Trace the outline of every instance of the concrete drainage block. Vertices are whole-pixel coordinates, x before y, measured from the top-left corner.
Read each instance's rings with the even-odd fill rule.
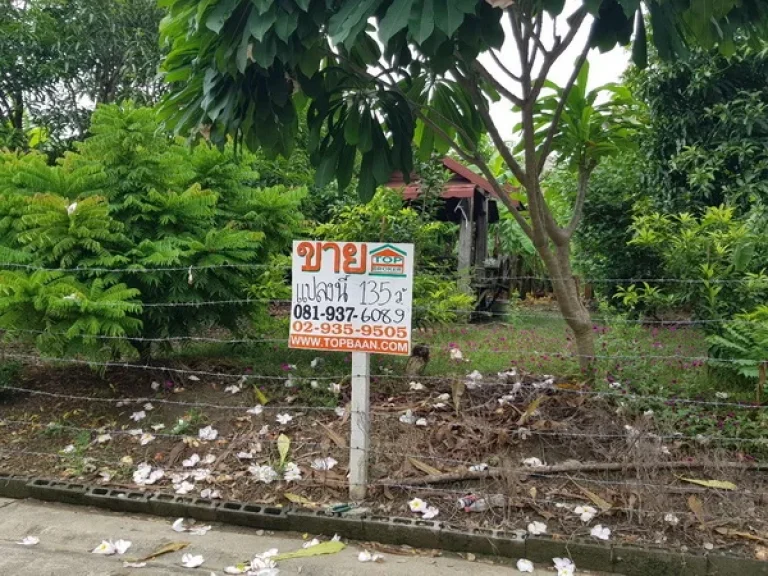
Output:
[[[197,520],[213,522],[217,519],[217,510],[219,506],[219,503],[210,499],[196,498],[187,509],[188,516]]]
[[[28,482],[27,489],[30,497],[46,501],[54,501],[69,504],[77,504],[81,505],[85,503],[86,486],[82,484],[64,482],[47,480],[39,478],[35,478]]]
[[[613,552],[614,559],[613,564],[613,570],[628,576],[643,576],[650,574],[657,576],[706,576],[708,572],[708,557],[702,556],[686,555],[653,548],[614,547]],[[753,576],[748,572],[728,572],[728,574],[738,574],[742,576]]]
[[[288,511],[289,530],[297,532],[308,533],[315,535],[324,535],[332,537],[337,534],[344,538],[359,539],[363,531],[362,517],[347,517],[321,511],[302,509],[292,509]]]
[[[431,521],[403,518],[392,518],[381,516],[373,516],[362,519],[363,533],[365,540],[398,545],[406,544],[413,547],[430,549],[439,547],[441,531],[440,523]]]
[[[30,481],[29,477],[9,474],[0,474],[0,496],[8,498],[12,498],[21,499],[30,497],[29,491],[27,486]]]
[[[229,523],[266,530],[283,531],[289,529],[289,520],[285,509],[269,506],[261,506],[236,502],[226,502],[217,507],[216,512],[216,520]]]
[[[152,495],[149,499],[149,505],[150,513],[160,516],[170,517],[174,518],[190,516],[190,511],[195,499],[190,497],[177,496],[172,494],[157,493]]]
[[[505,532],[500,530],[484,529],[468,530],[461,526],[444,523],[441,528],[439,547],[447,550],[459,552],[472,552],[478,554],[503,556],[513,558],[526,558],[526,542],[524,533]]]
[[[116,512],[137,513],[147,513],[147,508],[148,497],[145,493],[136,491],[112,489],[104,487],[94,487],[87,490],[84,499],[85,504],[111,510]]]

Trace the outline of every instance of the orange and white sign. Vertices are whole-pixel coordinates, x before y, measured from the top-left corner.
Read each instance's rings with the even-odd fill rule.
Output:
[[[292,302],[289,347],[319,350],[359,352],[400,355],[410,355],[411,335],[414,248],[412,244],[366,243],[317,241],[295,241],[293,245],[292,274]]]

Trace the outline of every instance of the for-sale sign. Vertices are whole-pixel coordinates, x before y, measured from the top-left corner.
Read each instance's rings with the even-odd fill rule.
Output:
[[[318,241],[295,241],[293,245],[292,272],[292,301],[289,346],[293,348],[403,355],[410,355],[411,335],[414,248],[411,244],[366,243]]]

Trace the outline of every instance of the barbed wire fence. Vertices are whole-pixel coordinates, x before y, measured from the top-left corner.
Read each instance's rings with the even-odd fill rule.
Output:
[[[543,519],[569,534],[585,529],[574,509],[580,505],[597,506],[596,513],[618,529],[631,532],[634,526],[648,524],[658,531],[727,519],[731,524],[766,529],[768,520],[759,514],[768,497],[763,456],[768,452],[768,439],[760,430],[768,420],[768,407],[756,402],[644,393],[631,387],[576,385],[518,369],[473,380],[471,363],[457,364],[453,374],[413,376],[381,371],[369,375],[378,382],[391,385],[389,397],[377,396],[372,413],[372,446],[349,447],[349,408],[344,391],[335,396],[333,405],[314,405],[278,400],[262,405],[247,395],[253,386],[282,386],[291,374],[262,373],[236,366],[213,369],[173,357],[145,364],[130,358],[99,362],[87,358],[46,356],[14,343],[42,336],[71,336],[65,331],[13,327],[6,330],[1,359],[40,369],[91,369],[147,373],[151,378],[172,375],[201,384],[237,383],[236,394],[217,390],[219,401],[188,400],[173,389],[152,389],[147,381],[146,394],[127,396],[105,386],[82,394],[52,389],[33,379],[2,387],[5,394],[51,401],[45,411],[16,410],[12,400],[0,407],[0,471],[7,465],[15,471],[26,465],[51,471],[40,463],[50,461],[58,472],[83,471],[83,461],[93,465],[86,474],[98,481],[136,485],[134,473],[139,463],[163,470],[165,477],[152,485],[138,483],[143,489],[176,491],[222,488],[235,498],[247,498],[300,489],[318,501],[344,499],[345,467],[350,448],[365,449],[375,473],[369,484],[372,502],[401,515],[410,511],[397,499],[417,497],[439,505],[441,519],[464,521],[478,511],[487,525],[524,526],[527,520]],[[278,354],[289,338],[285,335],[251,336],[194,335],[153,337],[94,334],[83,338],[173,345],[278,346],[261,354]],[[710,412],[715,419],[728,413],[749,414],[757,428],[742,435],[686,426],[682,432],[652,416],[659,407],[678,412],[683,419]],[[250,264],[155,268],[49,268],[2,262],[0,268],[71,273],[129,273],[209,271],[218,268],[268,268]],[[717,318],[655,320],[595,315],[594,323],[691,329],[732,322]],[[599,353],[589,358],[606,361],[706,363],[710,358],[702,354],[658,354],[641,351],[636,354]],[[561,314],[522,307],[511,311],[485,312],[480,317],[493,325],[515,329],[514,318],[533,321],[565,320]],[[244,298],[198,301],[140,303],[143,308],[186,308],[251,304],[288,305],[288,300]],[[142,420],[154,421],[155,405],[168,409],[178,421],[195,409],[206,413],[177,434],[162,427],[143,429]],[[257,474],[263,465],[282,472],[287,460],[281,452],[283,437],[290,437],[290,460],[300,468],[300,479],[263,481]],[[294,386],[339,384],[357,375],[338,369],[334,374],[305,372],[292,378]],[[653,279],[581,279],[591,283],[697,284],[703,280],[657,278]],[[188,466],[169,454],[180,445],[183,456],[205,452],[217,459]],[[580,357],[564,346],[558,349],[528,351],[528,355],[576,360]],[[99,412],[99,424],[74,414],[65,419],[57,414],[59,403],[66,411]],[[141,420],[131,421],[130,411],[149,403],[154,407]],[[220,429],[215,440],[202,436],[203,424]],[[746,282],[745,278],[707,281],[712,284]],[[312,464],[329,457],[337,462],[333,467]],[[466,319],[475,310],[447,310]],[[689,505],[691,496],[702,501],[705,511]],[[524,275],[504,280],[553,280]],[[410,390],[411,382],[426,383],[425,390]],[[718,358],[720,362],[742,363],[741,358]],[[476,326],[461,319],[451,327]],[[701,485],[706,480],[720,480],[720,485]]]

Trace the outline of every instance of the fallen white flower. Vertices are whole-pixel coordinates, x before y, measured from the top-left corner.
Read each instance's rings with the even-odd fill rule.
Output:
[[[112,479],[112,475],[113,474],[108,471],[104,470],[99,472],[98,475],[102,480],[102,482],[108,482]]]
[[[648,419],[652,419],[654,415],[654,412],[651,408],[643,413],[644,418]]]
[[[248,452],[242,451],[238,453],[237,453],[236,457],[239,459],[243,459],[247,460],[255,458],[253,452]]]
[[[591,521],[595,517],[597,513],[596,509],[590,506],[578,506],[574,509],[574,513],[580,516],[580,518],[583,523],[587,523]]]
[[[346,414],[346,409],[343,407],[336,407],[334,411],[336,415],[340,418],[343,418]]]
[[[158,391],[160,388],[160,383],[156,381],[153,381],[151,384],[151,389],[154,391]]]
[[[165,429],[165,424],[160,423],[158,424],[152,425],[151,427],[153,431],[159,431]]]
[[[382,555],[378,554],[372,554],[366,550],[359,552],[358,558],[359,562],[367,563],[368,562],[380,562],[384,559]]]
[[[601,525],[597,525],[592,528],[590,535],[596,538],[602,540],[609,540],[610,538],[611,530],[607,527]]]
[[[200,494],[201,498],[206,499],[220,499],[221,497],[219,491],[214,489],[207,488],[202,490]]]
[[[73,444],[69,444],[71,445],[68,445],[60,451],[61,453],[66,454],[73,453],[75,450],[75,448]]]
[[[182,566],[189,568],[195,568],[201,566],[204,562],[204,557],[201,555],[184,554],[182,557]]]
[[[224,573],[234,575],[244,574],[250,570],[251,566],[246,564],[243,564],[235,566],[229,566],[224,569]]]
[[[322,358],[318,357],[315,357],[310,363],[310,367],[313,368],[313,369],[318,367],[322,362]]]
[[[238,393],[242,390],[241,389],[238,385],[234,384],[233,385],[227,386],[224,390],[224,392],[230,393],[234,395]]]
[[[421,499],[415,498],[407,503],[412,512],[423,513],[428,507],[427,503]]]
[[[140,439],[140,446],[144,446],[150,443],[155,440],[155,436],[149,433],[143,433]]]
[[[293,418],[290,414],[284,413],[286,414],[279,414],[276,416],[276,420],[279,424],[283,425],[287,424],[293,420]]]
[[[78,297],[76,293],[73,293],[63,297],[63,300],[68,301],[77,301],[78,299]]]
[[[316,380],[312,380],[311,379],[310,384],[311,389],[318,389],[319,387],[319,382]]]
[[[446,402],[450,400],[451,399],[451,395],[447,393],[442,393],[444,394],[440,394],[437,398],[437,400],[444,402]]]
[[[38,537],[32,536],[26,536],[20,541],[16,543],[22,545],[27,546],[32,546],[37,545],[40,541]]]
[[[136,484],[143,485],[152,485],[158,480],[164,477],[164,471],[161,469],[153,469],[151,465],[147,463],[142,463],[137,466],[137,470],[133,474],[133,479]]]
[[[100,545],[92,550],[92,554],[108,555],[112,555],[116,553],[116,549],[114,543],[111,541],[103,540]]]
[[[463,354],[460,349],[454,347],[450,349],[450,359],[454,361],[462,361],[463,359]]]
[[[425,390],[425,386],[421,383],[420,383],[414,381],[410,382],[409,387],[411,391],[421,391]]]
[[[290,377],[284,381],[284,387],[288,388],[292,388],[295,387],[295,383],[292,378],[292,377],[288,376]]]
[[[127,432],[128,435],[134,437],[140,436],[144,433],[142,429],[129,429]]]
[[[284,474],[284,480],[287,482],[293,481],[297,481],[302,479],[301,472],[300,468],[294,463],[289,463],[285,465]]]
[[[126,568],[143,568],[147,566],[147,562],[134,562],[124,561],[123,563],[123,567]]]
[[[203,458],[202,462],[205,464],[213,464],[217,459],[217,457],[213,454],[208,454]]]
[[[188,458],[182,461],[182,466],[186,468],[191,468],[197,465],[201,460],[200,456],[196,453]]]
[[[417,419],[413,414],[411,409],[407,410],[405,414],[404,414],[399,417],[399,421],[406,424],[413,425],[417,420]]]
[[[179,484],[174,484],[173,486],[175,490],[176,494],[183,495],[187,494],[195,489],[195,485],[187,481],[183,481]]]
[[[102,434],[98,436],[97,435],[96,442],[99,443],[99,444],[109,442],[112,438],[110,434]]]
[[[622,386],[621,382],[615,381],[608,384],[611,389],[620,389]]]
[[[187,527],[185,524],[185,518],[182,517],[173,522],[172,527],[173,530],[177,532],[183,532],[187,531]]]
[[[553,563],[557,571],[557,576],[573,576],[576,568],[574,563],[568,558],[553,558]]]
[[[533,535],[539,535],[547,533],[547,526],[543,522],[537,521],[529,523],[527,528],[529,533]]]
[[[213,528],[209,525],[204,525],[202,526],[194,526],[187,531],[191,534],[198,536],[203,536]]]
[[[673,526],[675,526],[679,523],[679,519],[675,514],[669,513],[664,516],[664,521],[668,523]]]
[[[191,471],[191,476],[197,481],[204,481],[208,479],[211,473],[210,469],[204,468],[199,469]]]
[[[442,402],[438,402],[438,403],[433,404],[433,408],[436,409],[442,409],[446,407],[447,405],[447,404]]]
[[[328,388],[329,391],[335,394],[340,394],[341,392],[341,385],[337,383],[331,383]]]
[[[474,370],[474,371],[467,375],[467,379],[472,381],[477,382],[483,379],[483,375],[477,370]]]
[[[261,415],[263,412],[263,406],[259,405],[258,405],[246,411],[248,414],[255,415]]]
[[[544,464],[539,458],[535,457],[531,457],[523,460],[523,465],[527,467],[531,467],[533,468],[540,467],[544,466]]]
[[[729,398],[729,394],[725,392],[716,392],[715,395],[717,399],[725,400]]]
[[[275,480],[279,477],[276,471],[272,467],[267,465],[263,466],[254,465],[249,467],[249,471],[257,480],[266,484],[269,484]]]
[[[320,544],[320,540],[316,538],[311,539],[313,540],[307,542],[302,545],[303,548],[306,549],[316,546]]]
[[[121,539],[120,539],[114,542],[114,546],[117,554],[122,555],[131,547],[132,543],[133,542]]]
[[[143,407],[145,411],[150,411],[154,410],[154,407],[152,403],[148,402],[144,404]]]
[[[321,471],[328,471],[334,468],[338,461],[331,457],[324,458],[318,458],[313,461],[310,468]]]
[[[424,427],[428,426],[428,422],[426,418],[420,418],[416,420],[415,425],[417,426]]]
[[[469,467],[469,471],[472,472],[480,472],[488,470],[489,466],[487,463],[480,463],[482,464],[473,465]]]
[[[423,512],[422,517],[425,519],[431,519],[439,515],[439,509],[436,507],[430,506]]]
[[[214,441],[218,436],[218,431],[209,426],[206,427],[199,430],[198,435],[200,440],[209,441]]]
[[[188,380],[196,382],[201,380],[200,379],[200,378],[194,375],[189,375],[188,378]]]
[[[534,573],[534,566],[532,562],[526,559],[519,559],[516,564],[518,572],[525,573]]]

